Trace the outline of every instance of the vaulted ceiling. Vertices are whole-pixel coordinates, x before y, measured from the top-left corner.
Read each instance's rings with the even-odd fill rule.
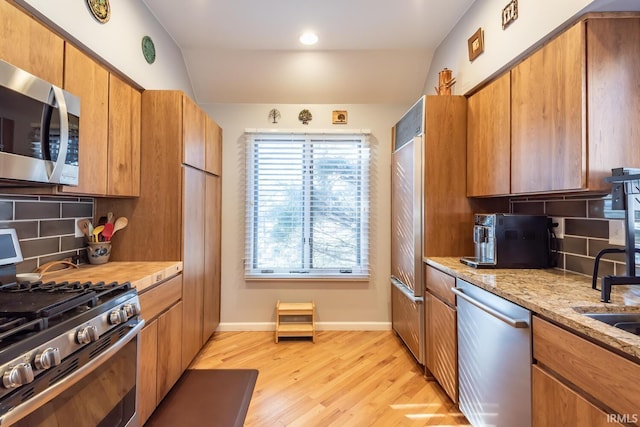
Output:
[[[475,0],[182,0],[142,0],[173,38],[182,51],[197,101],[201,103],[276,103],[289,104],[306,103],[329,104],[376,103],[403,104],[411,103],[422,93],[433,52]],[[314,30],[320,41],[312,47],[303,46],[298,39],[305,30]]]

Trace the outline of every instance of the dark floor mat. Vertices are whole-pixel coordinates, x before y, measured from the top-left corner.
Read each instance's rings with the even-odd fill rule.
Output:
[[[258,374],[258,370],[242,369],[224,369],[202,370],[195,369],[185,371],[184,373],[147,422],[144,427],[201,427],[205,426],[220,427],[239,427],[243,426]]]

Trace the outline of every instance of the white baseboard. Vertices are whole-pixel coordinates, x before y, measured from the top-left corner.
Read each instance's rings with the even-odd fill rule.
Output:
[[[342,330],[365,331],[382,331],[391,330],[391,322],[316,322],[316,330],[320,331],[325,330]],[[217,331],[275,331],[275,322],[223,322],[218,325]]]

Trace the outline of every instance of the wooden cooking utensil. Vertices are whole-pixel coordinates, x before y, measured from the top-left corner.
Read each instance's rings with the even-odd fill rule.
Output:
[[[108,212],[107,215],[107,223],[109,223],[113,224],[114,222],[114,216],[113,212]]]
[[[91,240],[91,235],[92,231],[90,231],[90,221],[87,219],[82,219],[77,222],[78,226],[82,232],[86,237],[89,240]]]
[[[112,235],[116,233],[118,231],[124,228],[128,225],[128,219],[125,217],[120,217],[116,219],[113,230]]]

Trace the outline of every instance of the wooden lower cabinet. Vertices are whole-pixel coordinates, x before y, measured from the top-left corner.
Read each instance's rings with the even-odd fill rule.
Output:
[[[611,415],[596,406],[572,389],[534,364],[532,368],[532,427],[541,427],[569,426],[592,427],[622,426]]]
[[[426,342],[426,353],[425,362],[426,368],[434,377],[455,404],[458,400],[457,334],[457,319],[455,295],[451,292],[451,288],[455,286],[455,278],[427,264],[425,268],[425,320]]]
[[[139,421],[142,426],[182,374],[182,333],[183,317],[182,286],[182,275],[178,275],[163,282],[144,292],[140,296],[142,315],[146,323],[140,335],[138,402]]]
[[[443,302],[435,296],[427,292],[426,297],[427,334],[428,334],[426,354],[426,360],[427,368],[455,404],[458,400],[458,386],[456,310]]]
[[[534,420],[534,427],[566,425],[571,426],[590,426],[613,425],[618,422],[628,425],[640,426],[640,384],[637,380],[640,376],[640,363],[628,359],[600,345],[537,316],[533,316],[533,357],[536,364],[533,368],[534,379],[532,392]],[[573,413],[575,409],[583,413],[579,415]],[[551,374],[552,378],[547,378],[542,374]],[[567,421],[555,417],[568,417]],[[571,418],[578,415],[582,418]]]

